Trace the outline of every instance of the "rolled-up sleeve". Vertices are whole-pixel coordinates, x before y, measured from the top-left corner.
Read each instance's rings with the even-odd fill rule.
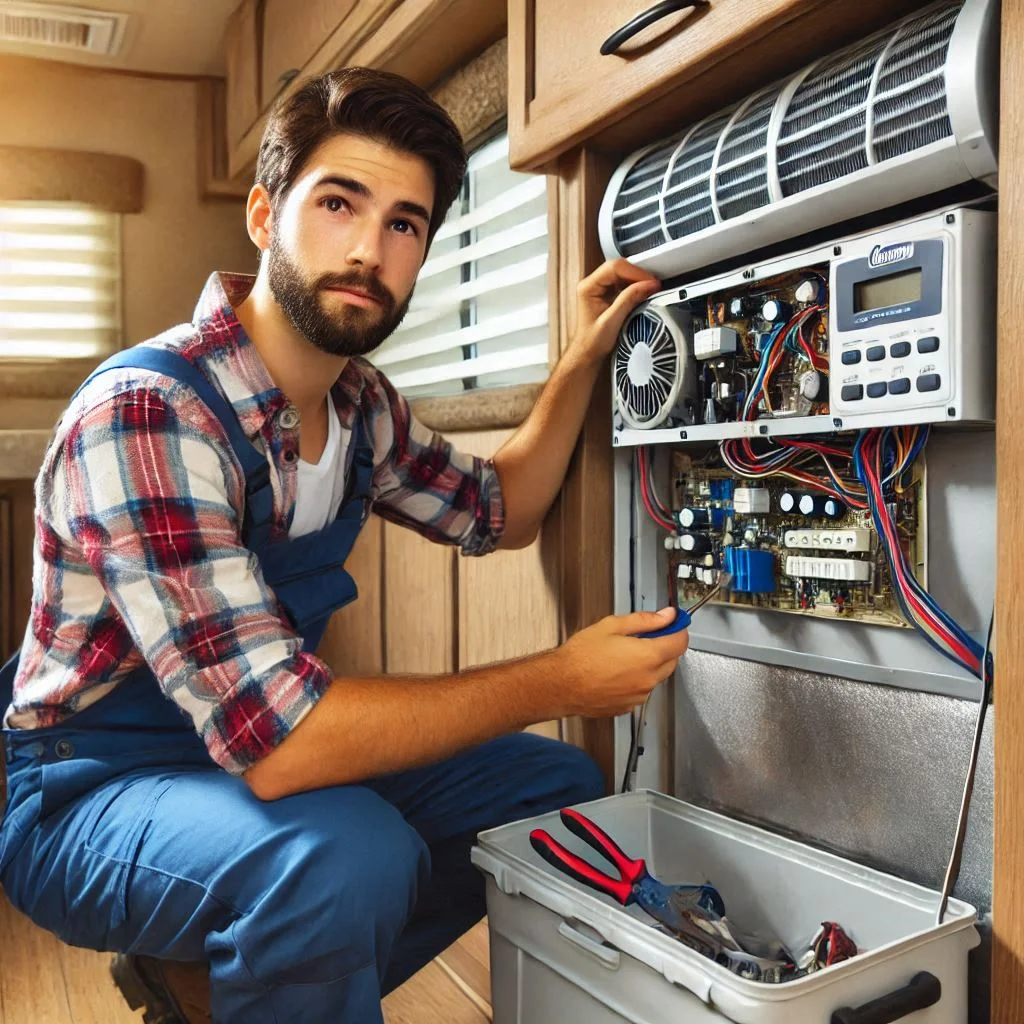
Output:
[[[261,573],[257,559],[240,541],[240,512],[244,498],[244,481],[219,422],[197,401],[181,397],[173,382],[159,387],[135,387],[92,408],[70,428],[53,463],[51,522],[62,543],[86,564],[108,600],[96,602],[96,613],[72,619],[81,636],[55,637],[50,650],[105,637],[112,670],[125,662],[125,648],[135,647],[155,675],[163,691],[189,715],[214,760],[232,774],[240,774],[274,749],[315,705],[332,680],[326,664],[307,653]],[[104,668],[95,655],[89,665],[77,665],[100,682]]]
[[[460,453],[440,435],[414,419],[407,402],[378,370],[371,377],[370,425],[375,451],[384,455],[374,466],[374,510],[385,519],[411,528],[434,542],[458,545],[464,555],[484,555],[494,550],[504,529],[505,513],[498,475],[491,461]]]

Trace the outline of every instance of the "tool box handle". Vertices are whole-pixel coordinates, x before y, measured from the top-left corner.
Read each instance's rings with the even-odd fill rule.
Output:
[[[920,972],[905,986],[857,1008],[844,1007],[833,1012],[830,1024],[892,1024],[915,1012],[935,1005],[941,999],[941,985],[939,979],[928,972]]]

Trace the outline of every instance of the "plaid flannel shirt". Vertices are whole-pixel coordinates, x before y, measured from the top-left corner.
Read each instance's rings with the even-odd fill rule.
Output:
[[[103,696],[145,662],[165,692],[189,715],[216,763],[239,774],[270,752],[312,708],[333,679],[327,664],[306,652],[240,536],[245,478],[219,422],[188,387],[151,371],[124,368],[101,374],[78,393],[58,424],[37,480],[33,602],[6,726],[27,729],[56,725]],[[351,359],[331,391],[343,429],[361,416],[374,449],[373,508],[378,515],[474,556],[492,551],[500,536],[505,515],[494,465],[462,454],[412,418],[408,405],[383,375],[362,359]],[[214,274],[205,287],[191,325],[146,343],[170,345],[205,372],[233,407],[248,438],[264,445],[270,464],[274,502],[271,539],[285,539],[295,504],[297,429],[282,426],[280,414],[288,405],[232,311],[253,285],[251,276]]]

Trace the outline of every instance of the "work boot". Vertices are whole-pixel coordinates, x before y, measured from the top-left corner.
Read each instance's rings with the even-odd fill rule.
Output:
[[[142,956],[117,954],[109,966],[115,983],[131,1009],[144,1009],[144,1024],[212,1024],[209,995],[209,971],[205,964],[185,963]]]

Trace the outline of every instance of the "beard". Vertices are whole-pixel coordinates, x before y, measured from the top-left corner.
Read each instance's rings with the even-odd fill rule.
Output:
[[[318,349],[331,355],[349,357],[366,355],[380,346],[400,324],[408,310],[412,292],[400,304],[376,276],[354,270],[341,274],[324,274],[312,281],[306,279],[275,237],[268,251],[268,284],[273,295],[293,327]],[[380,304],[376,307],[345,306],[336,312],[327,312],[321,301],[320,294],[325,288],[353,288],[370,296]]]

